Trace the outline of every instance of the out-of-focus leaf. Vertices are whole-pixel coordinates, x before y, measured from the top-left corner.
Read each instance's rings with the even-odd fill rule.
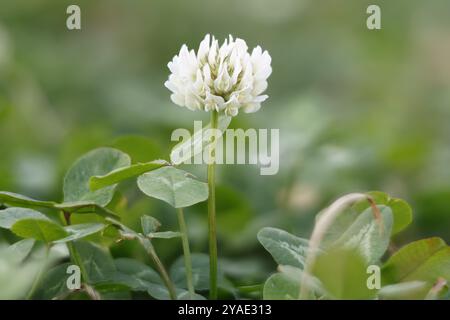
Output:
[[[376,263],[384,254],[389,244],[393,220],[391,210],[389,207],[383,206],[377,206],[380,213],[379,221],[374,215],[372,208],[367,208],[364,212],[360,214],[354,222],[336,242],[330,249],[341,246],[348,249],[356,249],[366,260],[370,264]]]
[[[36,257],[32,257],[23,262],[6,246],[0,246],[0,264],[2,269],[0,273],[0,300],[13,299],[23,299],[30,289],[35,278],[39,272],[44,266],[46,262],[45,259],[41,259]]]
[[[142,192],[149,196],[165,201],[175,208],[187,207],[199,202],[205,201],[208,197],[208,189],[207,184],[192,178],[187,172],[171,167],[165,167],[143,174],[138,179],[138,186]]]
[[[440,276],[450,282],[450,247],[440,238],[434,237],[413,242],[403,247],[394,254],[389,259],[382,268],[382,277],[383,283],[388,284],[409,281],[427,281],[433,284]]]
[[[378,295],[380,299],[387,300],[409,300],[424,299],[428,292],[431,286],[430,284],[424,281],[411,281],[390,285],[384,286],[378,291]]]
[[[298,299],[300,288],[299,279],[293,279],[288,275],[284,273],[275,273],[268,278],[264,285],[263,294],[263,300],[294,300]]]
[[[304,278],[302,269],[287,265],[280,265],[278,268],[279,272],[269,277],[264,285],[263,296],[264,300],[294,300],[298,299],[301,285],[301,280],[304,280],[311,290],[310,297],[312,299],[325,295],[325,291],[318,279],[310,275]]]
[[[128,155],[116,149],[110,148],[99,148],[89,152],[77,160],[67,173],[64,179],[64,184],[63,188],[64,194],[64,202],[77,202],[81,201],[94,203],[100,206],[105,206],[111,201],[115,189],[115,185],[109,186],[100,190],[94,191],[90,191],[89,184],[89,179],[93,176],[104,175],[118,168],[129,166],[131,161]]]
[[[33,218],[38,219],[48,219],[46,216],[39,212],[31,209],[23,208],[18,208],[12,207],[14,208],[8,208],[0,211],[0,227],[3,228],[9,229],[18,221],[25,219]]]
[[[29,218],[27,219],[22,219],[18,221],[12,226],[11,230],[17,235],[24,238],[31,238],[49,243],[67,236],[68,234],[61,226],[55,223],[48,219],[43,219]]]
[[[375,295],[377,290],[370,290],[367,285],[367,281],[368,275],[366,271],[366,263],[364,258],[360,256],[357,252],[353,250],[336,249],[332,251],[318,255],[317,259],[313,266],[312,274],[319,279],[325,289],[333,299],[372,299]]]
[[[216,211],[221,213],[217,217],[217,224],[221,226],[218,231],[222,236],[226,236],[228,243],[238,247],[243,245],[237,235],[247,228],[250,223],[254,221],[255,216],[253,211],[251,205],[245,195],[229,187],[219,186],[216,189]],[[205,211],[208,204],[204,203]],[[254,239],[254,232],[252,236]]]
[[[30,253],[33,248],[35,243],[35,239],[25,239],[18,241],[8,247],[8,251],[19,261],[23,261]]]
[[[308,249],[308,241],[297,237],[283,230],[274,228],[262,228],[257,235],[259,241],[263,246],[272,256],[279,265],[291,265],[303,269],[304,266],[306,253]]]
[[[140,163],[134,164],[129,166],[116,169],[104,175],[100,175],[91,177],[89,183],[90,189],[94,191],[113,185],[122,181],[130,178],[139,176],[144,173],[158,169],[164,166],[170,165],[167,161],[163,160],[155,160],[150,162],[144,163]]]

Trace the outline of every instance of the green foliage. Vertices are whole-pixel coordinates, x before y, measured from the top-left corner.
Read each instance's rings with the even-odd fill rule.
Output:
[[[181,233],[172,231],[156,232],[160,229],[161,224],[158,220],[150,216],[144,215],[141,218],[141,225],[143,233],[146,237],[150,239],[155,238],[168,239],[178,237],[182,236],[181,235]]]
[[[142,291],[146,292],[151,296],[157,299],[169,299],[169,294],[161,278],[156,271],[144,264],[135,260],[127,258],[119,258],[114,261],[117,270],[112,279],[113,282],[125,285],[133,291]]]
[[[106,217],[122,222],[129,230],[112,226],[83,238],[111,251],[113,259],[125,257],[155,268],[138,241],[125,241],[131,230],[155,246],[166,266],[182,255],[179,239],[157,239],[140,228],[140,217],[148,214],[162,222],[164,235],[179,231],[174,210],[157,199],[147,198],[136,191],[134,178],[120,186],[120,200],[105,207],[90,201],[63,203],[60,183],[72,160],[99,146],[108,146],[130,155],[133,164],[144,164],[155,159],[170,159],[185,146],[205,146],[201,138],[183,142],[171,151],[170,134],[174,128],[192,128],[193,119],[207,121],[206,112],[194,112],[173,105],[163,84],[169,73],[166,64],[183,42],[194,48],[209,29],[221,40],[230,33],[245,37],[250,47],[259,44],[271,53],[274,71],[269,82],[269,98],[258,113],[235,116],[231,125],[236,128],[280,128],[280,173],[274,176],[259,176],[256,166],[222,165],[217,167],[217,218],[220,258],[233,266],[233,286],[260,286],[275,270],[276,261],[259,246],[256,236],[261,228],[269,226],[280,228],[306,240],[312,234],[315,215],[333,198],[348,191],[383,187],[393,194],[369,193],[378,205],[389,207],[393,217],[389,249],[384,251],[386,239],[374,233],[369,242],[360,233],[353,235],[371,246],[346,246],[343,238],[369,206],[365,200],[339,216],[319,244],[324,253],[344,247],[359,252],[367,263],[370,259],[381,266],[403,252],[413,240],[437,236],[450,243],[450,177],[449,162],[450,84],[448,50],[450,1],[381,1],[383,25],[382,32],[368,32],[363,24],[368,1],[339,1],[339,9],[311,1],[241,1],[238,5],[217,1],[80,1],[83,32],[68,32],[64,25],[65,3],[46,0],[37,1],[1,1],[0,14],[0,190],[11,190],[35,199],[0,192],[0,209],[20,207],[38,210],[69,233],[61,211],[68,213],[72,224],[97,223],[110,224]],[[14,225],[0,217],[8,227],[0,232],[0,264],[0,298],[25,299],[40,268],[34,257],[48,244],[31,238],[21,240],[9,229]],[[427,280],[408,280],[399,261],[382,269],[383,286],[376,299],[424,298],[436,284],[436,277],[446,275],[445,247],[432,254],[421,246],[410,252],[412,264],[418,268],[410,276]],[[205,203],[185,209],[185,214],[191,246],[195,252],[207,252]],[[89,299],[84,290],[65,296],[66,292],[51,291],[41,294],[41,288],[60,287],[67,277],[64,267],[70,257],[65,255],[45,270],[60,266],[61,278],[44,279],[33,299]],[[113,283],[101,283],[93,286],[102,298],[150,298],[146,290],[135,292]],[[50,251],[65,252],[72,242],[56,243],[49,243]],[[274,292],[280,298],[299,298],[294,288]],[[203,166],[182,167],[203,179]],[[289,276],[291,287],[296,287],[299,276]],[[106,188],[120,182],[123,176],[117,176]],[[414,209],[414,225],[410,206],[397,196],[407,200]],[[287,278],[278,265],[278,278]],[[257,293],[242,298],[260,298]],[[190,26],[178,31],[175,26]],[[311,300],[323,297],[310,295]]]
[[[70,294],[70,291],[67,287],[67,280],[69,276],[67,273],[67,269],[72,263],[63,263],[49,269],[44,275],[41,284],[32,298],[46,300],[56,299],[60,299],[64,298]]]
[[[107,208],[98,205],[92,202],[81,201],[73,202],[58,203],[50,201],[45,201],[35,200],[22,195],[13,193],[5,192],[0,192],[0,199],[6,204],[19,207],[30,208],[48,208],[56,210],[61,210],[72,213],[83,214],[88,214],[93,213],[97,214],[101,216],[108,216],[112,217],[117,216]]]
[[[96,233],[104,229],[106,225],[99,223],[92,223],[73,225],[63,227],[49,219],[47,216],[35,210],[23,208],[9,208],[0,211],[0,227],[9,229],[17,235],[23,238],[30,238],[43,241],[47,243],[63,243],[83,238]]]
[[[429,238],[413,242],[403,247],[393,255],[390,258],[384,265],[382,270],[383,282],[389,284],[398,282],[413,281],[417,280],[426,281],[433,284],[440,276],[450,282],[450,248],[441,238]]]
[[[170,299],[168,291],[158,273],[148,266],[135,260],[127,258],[120,258],[115,260],[115,263],[117,271],[112,280],[113,282],[125,285],[133,291],[141,291],[146,292],[155,299],[164,300]],[[205,299],[202,296],[197,294],[190,296],[188,292],[180,287],[176,289],[178,299]]]
[[[307,250],[309,245],[307,240],[294,236],[285,231],[274,228],[265,228],[260,230],[257,236],[259,241],[279,265],[291,265],[303,269]]]
[[[0,192],[0,200],[10,207],[0,211],[0,227],[11,231],[23,239],[6,250],[15,256],[15,263],[28,265],[39,242],[44,242],[50,249],[56,245],[68,245],[72,262],[80,266],[83,283],[81,292],[72,292],[65,287],[67,262],[55,265],[45,271],[37,285],[29,294],[34,298],[47,299],[79,298],[81,293],[82,297],[110,299],[128,298],[135,294],[145,294],[154,299],[168,299],[175,296],[179,299],[204,299],[203,294],[210,290],[209,256],[200,253],[192,254],[192,270],[187,274],[185,257],[178,257],[167,272],[156,251],[153,240],[178,238],[184,235],[177,231],[160,231],[161,224],[156,218],[141,213],[139,232],[119,221],[111,207],[126,211],[127,205],[118,198],[108,207],[113,198],[116,184],[130,178],[137,177],[137,186],[147,196],[161,200],[176,208],[185,208],[204,201],[209,197],[207,184],[196,179],[192,175],[161,160],[132,164],[127,154],[113,148],[99,148],[88,153],[75,162],[66,175],[63,188],[65,202],[43,201],[8,192]],[[296,236],[277,228],[265,227],[258,232],[257,239],[278,264],[278,270],[265,281],[262,292],[263,299],[297,299],[301,296],[310,299],[433,299],[445,297],[442,281],[450,281],[450,249],[441,238],[432,238],[411,243],[392,255],[382,267],[382,286],[380,290],[368,287],[368,266],[381,263],[393,236],[410,224],[412,217],[410,206],[402,200],[392,198],[382,192],[371,192],[367,194],[376,205],[372,205],[367,201],[361,201],[340,213],[321,235],[318,250],[310,250],[311,241]],[[225,235],[244,226],[251,215],[240,218],[240,214],[250,211],[246,202],[230,192],[217,207],[222,209]],[[135,240],[153,262],[153,267],[132,258],[114,258],[107,247],[97,241],[106,238],[110,241]],[[51,216],[35,210],[41,207],[45,213],[50,210],[60,211],[69,223],[72,214],[88,214],[76,224],[60,224]],[[219,268],[218,284],[223,293],[235,298],[238,291],[225,277],[224,272]],[[191,278],[195,292],[188,290],[188,274]],[[25,295],[23,287],[15,293],[19,297]],[[103,218],[88,218],[93,213]],[[82,241],[86,239],[98,239],[94,242]]]
[[[329,298],[340,299],[369,299],[375,297],[375,292],[367,287],[367,280],[368,276],[366,272],[366,262],[355,250],[349,250],[338,249],[326,253],[320,254],[313,268],[313,275],[317,277],[321,282],[324,288],[329,294]]]
[[[378,293],[379,298],[385,300],[411,300],[424,299],[432,286],[426,282],[422,281],[411,281],[409,282],[403,282],[391,285],[383,286]]]
[[[3,203],[8,205],[24,207],[26,208],[31,207],[31,208],[36,207],[42,207],[53,208],[56,204],[55,202],[49,201],[43,201],[37,200],[18,194],[10,192],[0,192],[0,199]]]
[[[118,168],[129,166],[131,161],[128,155],[116,149],[110,148],[99,148],[90,152],[78,159],[68,171],[64,179],[64,184],[63,188],[64,196],[64,202],[91,202],[100,206],[106,206],[112,199],[115,186],[109,186],[97,191],[91,191],[89,187],[89,181],[92,176],[104,175]]]
[[[33,239],[25,239],[18,241],[8,247],[8,250],[12,256],[14,256],[17,260],[18,261],[22,262],[29,255],[33,248],[35,244],[35,240]]]
[[[22,208],[9,208],[0,211],[0,227],[9,229],[17,222],[24,219],[34,218],[37,219],[48,219],[46,216],[39,212],[34,210]]]
[[[143,215],[141,218],[141,227],[144,235],[146,235],[157,232],[161,226],[161,223],[156,219],[152,217],[147,215]]]
[[[393,221],[391,208],[384,206],[379,206],[380,216],[378,219],[374,214],[372,208],[368,208],[362,212],[350,226],[345,230],[340,238],[335,241],[334,247],[340,247],[356,249],[367,262],[369,264],[375,263],[384,255],[389,244]]]
[[[35,278],[41,269],[46,265],[46,261],[40,257],[31,257],[25,261],[23,261],[24,256],[27,256],[29,252],[29,247],[27,246],[23,247],[21,243],[13,248],[0,245],[0,264],[2,268],[2,272],[0,272],[0,300],[13,299],[23,299],[30,289]],[[25,252],[20,252],[23,248]]]
[[[18,221],[12,226],[11,230],[17,235],[23,238],[31,238],[49,243],[62,238],[63,238],[69,235],[62,227],[55,223],[47,219],[23,219]]]
[[[54,243],[63,243],[78,240],[89,236],[97,233],[105,229],[106,225],[101,223],[87,223],[83,224],[70,225],[63,228],[69,236],[54,241]]]
[[[208,188],[206,183],[197,180],[193,178],[185,171],[171,167],[165,167],[143,174],[138,179],[138,186],[141,191],[147,195],[164,201],[176,208],[188,207],[199,202],[205,201],[208,197]]]
[[[408,203],[401,199],[391,197],[387,194],[382,192],[376,191],[366,193],[379,205],[383,205],[388,207],[392,210],[393,220],[392,232],[394,235],[398,233],[407,227],[411,223],[413,218],[412,214],[412,210]],[[366,201],[362,201],[354,206],[358,212],[362,212],[369,207],[369,203]]]
[[[268,278],[264,285],[263,294],[263,299],[268,300],[296,300],[298,297],[300,289],[299,283],[299,279],[292,278],[292,277],[285,273],[275,273]]]
[[[73,244],[79,258],[82,264],[80,267],[86,280],[90,284],[96,284],[109,281],[116,271],[114,261],[109,252],[105,249],[95,244],[84,241],[75,241]]]
[[[270,276],[265,283],[263,295],[264,299],[297,299],[302,291],[308,292],[308,296],[302,298],[315,299],[319,298],[334,299],[432,299],[444,297],[442,285],[449,281],[450,259],[450,249],[441,238],[426,239],[410,243],[391,255],[378,274],[368,270],[370,266],[377,266],[385,255],[395,228],[398,231],[404,229],[410,222],[411,217],[409,205],[398,199],[393,199],[383,193],[373,191],[367,195],[376,202],[376,207],[370,205],[368,201],[358,202],[349,209],[341,212],[328,228],[320,231],[320,251],[312,252],[309,248],[311,241],[304,240],[279,229],[263,228],[258,234],[259,241],[272,256],[278,265],[279,272]],[[375,282],[382,285],[381,289],[373,286]],[[305,286],[309,290],[302,290]]]
[[[147,234],[146,236],[151,239],[153,238],[166,239],[176,238],[181,237],[181,233],[179,232],[170,231],[167,231],[163,232],[156,232]]]
[[[264,285],[263,294],[263,298],[269,300],[297,300],[299,297],[301,281],[304,281],[313,290],[309,297],[311,299],[326,297],[327,294],[324,289],[321,282],[315,276],[307,275],[300,269],[289,265],[281,265],[277,268],[279,272],[272,275],[268,278]]]
[[[99,175],[91,177],[89,184],[91,190],[98,190],[125,180],[134,177],[136,177],[144,173],[169,165],[170,164],[163,160],[155,160],[150,162],[144,163],[139,163],[135,164],[125,167],[119,168],[108,173],[104,175]]]
[[[195,289],[200,291],[209,290],[209,256],[205,254],[197,253],[192,254],[193,281]],[[170,269],[170,274],[176,286],[182,288],[186,288],[186,274],[184,262],[182,257],[179,257],[173,264]],[[219,272],[218,276],[219,286],[225,287],[225,280],[223,272],[219,267]]]

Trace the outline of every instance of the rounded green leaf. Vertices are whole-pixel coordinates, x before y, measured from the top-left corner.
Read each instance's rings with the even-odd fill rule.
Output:
[[[68,234],[61,226],[55,223],[48,219],[37,219],[34,218],[30,219],[22,219],[18,221],[12,226],[11,230],[17,235],[24,238],[32,238],[43,241],[47,243],[66,237]]]
[[[392,211],[393,217],[393,221],[392,234],[394,235],[406,228],[412,221],[413,217],[411,207],[404,200],[396,198],[391,197],[385,193],[377,191],[372,191],[367,193],[367,194],[371,196],[374,201],[377,205],[384,205],[390,207]],[[354,209],[358,212],[362,212],[370,206],[369,201],[362,201],[354,205]]]
[[[281,229],[267,227],[260,230],[257,236],[259,241],[263,246],[272,256],[279,265],[288,265],[297,267],[303,269],[305,261],[306,253],[308,249],[308,241],[304,239],[295,236]]]
[[[116,149],[110,148],[100,148],[94,150],[79,158],[69,170],[65,176],[63,189],[64,195],[64,202],[77,202],[82,201],[87,202],[91,202],[100,206],[106,206],[112,199],[115,187],[115,184],[96,191],[90,191],[89,185],[89,181],[92,176],[104,175],[118,168],[129,166],[131,162],[130,157],[126,154]]]
[[[356,249],[369,264],[375,264],[384,255],[389,245],[393,221],[392,212],[390,208],[385,206],[377,206],[380,213],[379,219],[375,218],[372,207],[367,208],[364,212],[359,215],[343,234],[329,249],[333,251],[333,247],[343,247],[347,249]]]
[[[393,235],[401,231],[407,227],[411,223],[413,218],[412,213],[412,208],[404,200],[398,199],[390,199],[387,204],[392,210],[394,216]]]
[[[34,218],[37,219],[48,219],[46,216],[39,212],[31,209],[23,208],[18,208],[12,207],[14,208],[8,208],[0,211],[0,227],[3,228],[10,229],[17,222],[24,219]]]
[[[264,285],[263,294],[263,300],[297,300],[299,295],[300,288],[299,279],[296,281],[288,275],[284,273],[275,273],[268,278]]]
[[[165,201],[175,208],[187,207],[202,201],[205,201],[208,197],[208,189],[207,184],[192,178],[188,172],[171,167],[165,167],[143,174],[138,179],[138,186],[142,192],[149,196]]]
[[[428,281],[432,283],[441,277],[450,282],[450,247],[446,245],[445,241],[440,238],[434,237],[413,242],[403,247],[394,254],[390,258],[383,267],[382,272],[382,279],[384,283],[389,284],[406,281]]]

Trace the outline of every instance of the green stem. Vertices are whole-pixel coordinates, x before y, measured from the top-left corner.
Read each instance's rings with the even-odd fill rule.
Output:
[[[211,153],[212,159],[210,159],[207,169],[208,188],[209,192],[208,203],[208,213],[209,235],[209,242],[210,264],[210,299],[217,299],[218,295],[217,282],[217,245],[216,222],[215,193],[215,140],[214,135],[212,135],[214,140],[212,141],[214,150]],[[217,129],[218,121],[218,111],[211,111],[211,129]]]
[[[181,234],[182,245],[183,247],[184,258],[186,273],[187,286],[188,290],[191,295],[195,294],[193,282],[192,267],[192,262],[189,244],[187,229],[186,223],[184,217],[183,209],[179,208],[177,211],[179,226]]]
[[[176,300],[177,298],[175,287],[168,274],[163,264],[159,258],[153,246],[150,241],[151,240],[145,239],[140,239],[141,242],[143,246],[146,250],[147,252],[154,262],[162,278],[164,283],[169,291],[169,295],[172,300]]]
[[[72,262],[80,268],[81,276],[83,281],[81,282],[88,283],[89,281],[88,274],[85,268],[81,258],[72,242],[67,242],[67,246],[69,251]],[[63,213],[66,225],[70,225],[71,223],[71,213],[69,212],[63,211]]]

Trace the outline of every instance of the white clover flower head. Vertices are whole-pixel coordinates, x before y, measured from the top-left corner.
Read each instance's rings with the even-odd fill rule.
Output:
[[[180,51],[168,65],[171,73],[164,85],[172,92],[171,99],[175,104],[193,110],[218,111],[230,116],[236,116],[241,109],[248,114],[259,110],[262,102],[269,97],[261,94],[267,89],[267,80],[272,71],[270,54],[259,46],[255,47],[250,55],[246,42],[240,38],[235,39],[230,35],[220,47],[216,39],[208,34],[201,42],[197,54],[192,50],[188,50],[187,46],[183,45]]]

